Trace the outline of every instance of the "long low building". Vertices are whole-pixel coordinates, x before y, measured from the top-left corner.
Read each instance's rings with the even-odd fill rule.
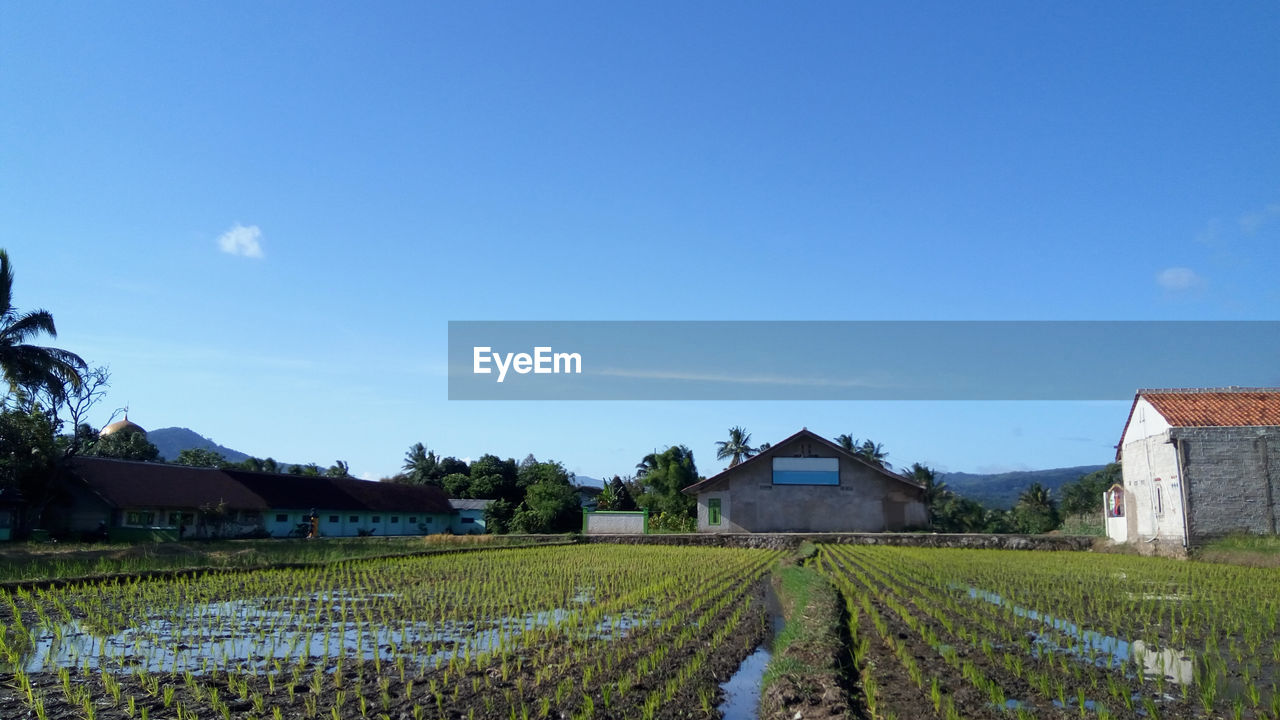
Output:
[[[313,523],[320,536],[397,536],[457,532],[459,514],[441,488],[366,481],[352,478],[317,477],[82,457],[72,460],[61,497],[45,510],[46,527],[55,533],[75,535],[107,529],[113,538],[169,536],[191,538],[265,536],[284,537],[309,535]]]

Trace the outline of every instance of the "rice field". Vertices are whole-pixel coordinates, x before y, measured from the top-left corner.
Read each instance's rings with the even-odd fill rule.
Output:
[[[119,578],[0,591],[0,719],[319,720],[717,718],[722,684],[769,633],[764,582],[786,553],[768,550],[591,544],[478,550],[460,553],[356,560],[252,572],[218,571],[164,578]],[[843,686],[850,716],[876,719],[1033,718],[1280,718],[1280,575],[1275,570],[1104,554],[820,545],[806,563],[830,582],[844,611]]]
[[[759,644],[766,630],[762,580],[782,555],[781,551],[602,545],[483,550],[437,556],[351,561],[313,567],[247,572],[218,572],[164,579],[114,579],[66,587],[0,591],[0,718],[328,719],[472,718],[715,717],[720,683]]]
[[[846,605],[853,677],[858,681],[858,702],[872,718],[1267,718],[1280,718],[1280,633],[1276,630],[1280,603],[1280,575],[1273,570],[1092,553],[1062,553],[824,545],[812,561],[840,593]]]

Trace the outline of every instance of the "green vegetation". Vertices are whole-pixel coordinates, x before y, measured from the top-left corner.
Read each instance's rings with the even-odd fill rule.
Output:
[[[1242,534],[1237,534],[1211,540],[1192,551],[1192,557],[1203,562],[1222,563],[1250,566],[1275,568],[1280,566],[1280,536],[1272,535],[1266,536]]]
[[[692,451],[684,445],[678,445],[646,456],[638,466],[636,485],[639,492],[635,493],[638,506],[650,511],[650,530],[670,532],[692,532],[696,530],[696,500],[681,491],[699,480],[698,474]]]
[[[593,544],[356,561],[247,573],[222,573],[0,593],[0,680],[14,691],[0,699],[7,716],[122,718],[146,717],[145,707],[160,717],[244,718],[469,717],[475,718],[712,717],[719,680],[757,644],[763,631],[760,581],[780,558],[777,551],[599,545]]]
[[[29,344],[28,341],[45,335],[55,339],[57,335],[55,323],[51,314],[44,310],[21,312],[13,302],[14,273],[7,251],[0,248],[0,370],[11,394],[15,395],[18,403],[29,408],[44,401],[46,407],[60,403],[66,396],[67,387],[79,388],[81,384],[81,373],[87,370],[87,365],[80,357],[66,350]]]
[[[113,544],[60,543],[47,545],[27,544],[0,545],[0,582],[30,582],[56,579],[61,581],[79,578],[196,569],[251,569],[283,564],[321,564],[361,558],[420,554],[452,549],[532,544],[543,540],[517,536],[509,537],[433,535],[416,537],[224,540],[181,543]],[[548,541],[570,541],[563,538],[548,537]]]
[[[741,427],[736,426],[729,429],[729,440],[717,442],[717,460],[729,460],[729,467],[734,467],[743,461],[755,455],[758,451],[750,446],[751,434]]]
[[[863,688],[869,717],[931,715],[949,719],[994,706],[1010,716],[1058,717],[1064,707],[1103,717],[1230,717],[1273,718],[1280,714],[1280,625],[1280,577],[1268,570],[1113,555],[823,545],[815,565],[839,589],[848,610],[854,664]]]

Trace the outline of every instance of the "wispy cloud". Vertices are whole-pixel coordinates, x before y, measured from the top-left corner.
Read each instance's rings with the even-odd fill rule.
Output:
[[[243,226],[238,223],[218,238],[218,244],[222,252],[235,255],[253,258],[260,258],[264,257],[260,242],[262,234],[259,226]]]
[[[743,375],[720,373],[606,368],[594,372],[594,374],[616,377],[653,380],[667,380],[740,384],[816,387],[884,387],[881,384],[859,379],[819,378],[808,378],[767,375]]]
[[[1192,269],[1184,267],[1170,267],[1159,272],[1156,277],[1156,282],[1166,290],[1174,292],[1187,291],[1201,287],[1204,283],[1203,278]]]
[[[1238,221],[1242,231],[1246,234],[1251,235],[1255,233],[1264,226],[1280,218],[1280,203],[1271,203],[1259,211],[1248,213],[1242,216]]]

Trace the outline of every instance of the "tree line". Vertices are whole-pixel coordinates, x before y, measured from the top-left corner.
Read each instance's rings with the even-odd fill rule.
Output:
[[[13,301],[14,271],[6,251],[0,248],[0,370],[8,388],[0,403],[0,489],[20,491],[30,519],[37,516],[52,499],[54,481],[71,457],[83,455],[162,463],[158,449],[140,432],[127,429],[102,436],[85,421],[88,412],[105,396],[111,374],[106,367],[90,367],[80,356],[63,349],[32,344],[33,339],[58,336],[54,320],[46,310],[19,311]],[[441,457],[418,442],[405,455],[402,472],[383,481],[438,486],[451,497],[492,499],[485,517],[492,532],[564,532],[579,528],[581,503],[573,474],[558,461],[539,461],[531,454],[520,462],[488,454],[469,464],[454,457]],[[1047,532],[1058,527],[1064,515],[1100,513],[1103,491],[1120,478],[1117,464],[1061,488],[1061,502],[1038,483],[1024,491],[1012,511],[994,510],[952,492],[933,469],[916,462],[900,474],[922,485],[932,529],[945,532]],[[597,497],[599,509],[650,511],[650,527],[670,531],[694,531],[697,501],[681,491],[701,479],[692,452],[686,445],[672,445],[645,455],[630,474],[611,477]],[[350,477],[348,464],[340,459],[326,469],[316,464],[290,465],[253,457],[237,463],[207,449],[185,449],[173,460],[174,464],[313,476]],[[753,448],[750,433],[737,425],[729,429],[728,439],[717,443],[717,457],[733,467],[770,448],[768,442]],[[872,465],[893,472],[882,444],[843,433],[833,439],[839,447]]]

